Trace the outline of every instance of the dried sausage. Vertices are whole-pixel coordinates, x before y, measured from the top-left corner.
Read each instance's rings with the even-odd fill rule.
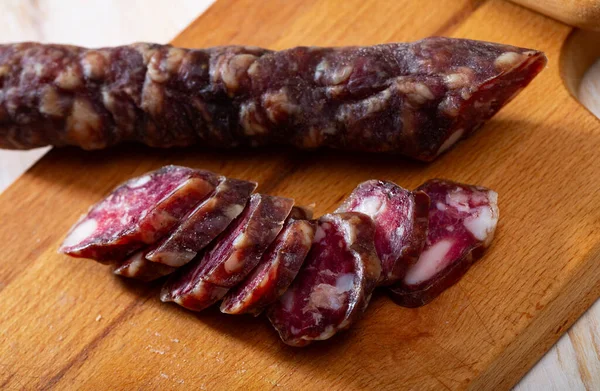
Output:
[[[60,251],[72,256],[90,258],[103,262],[119,261],[145,245],[153,243],[171,230],[186,213],[211,194],[223,177],[207,171],[175,166],[167,166],[158,170],[130,180],[116,188],[110,195],[90,209],[70,231],[61,246]]]
[[[319,219],[313,245],[299,274],[290,287],[268,311],[268,316],[284,343],[294,346],[304,346],[316,340],[324,340],[349,327],[357,320],[366,308],[381,274],[381,265],[376,253],[373,240],[375,228],[371,218],[364,214],[355,212],[324,215]]]
[[[215,193],[199,205],[182,219],[182,223],[169,235],[150,249],[146,255],[147,260],[175,267],[182,266],[190,261],[204,248],[226,229],[229,225],[244,209],[250,196],[257,186],[255,182],[244,181],[235,179],[225,179],[216,189]]]
[[[369,180],[358,185],[352,193],[335,212],[353,211],[365,213],[373,219],[376,227],[375,240],[375,246],[382,265],[382,278],[379,285],[390,285],[403,278],[408,267],[416,262],[422,250],[427,233],[429,206],[429,197],[423,192],[412,192],[402,188],[392,182],[376,180]]]
[[[289,218],[279,235],[264,254],[259,264],[248,278],[231,290],[224,299],[220,307],[222,312],[232,314],[249,313],[258,316],[267,306],[271,304],[287,290],[299,271],[312,245],[316,227],[315,222],[307,221],[308,216],[299,208],[294,207],[291,214],[295,216]]]
[[[134,278],[146,281],[151,281],[172,273],[179,267],[191,261],[198,253],[227,228],[232,221],[242,212],[252,192],[257,187],[256,183],[242,180],[225,178],[217,187],[213,194],[183,217],[173,231],[155,244],[145,248],[143,251],[135,253],[114,268],[114,273],[123,277]]]
[[[405,277],[395,286],[390,288],[390,294],[393,300],[400,305],[410,307],[417,307],[428,303],[459,280],[476,260],[480,258],[493,239],[499,215],[496,192],[483,187],[462,184],[446,180],[433,179],[420,186],[417,190],[425,192],[431,199],[427,240],[417,263],[409,268]]]
[[[149,262],[145,257],[146,253],[144,250],[139,250],[122,262],[114,264],[113,273],[120,276],[124,277],[137,279],[142,281],[149,282],[173,273],[176,269],[174,267],[158,263]]]
[[[288,144],[300,148],[328,147],[349,150],[397,153],[429,162],[461,139],[470,135],[527,85],[545,66],[546,58],[542,52],[507,45],[462,39],[434,37],[410,43],[392,43],[373,46],[332,48],[300,47],[275,52],[254,47],[230,46],[192,50],[163,45],[143,43],[112,48],[90,49],[72,46],[31,43],[0,45],[0,148],[25,149],[48,145],[75,145],[87,149],[100,149],[126,141],[135,141],[158,147],[198,145],[224,148],[270,144]]]
[[[242,213],[203,255],[195,262],[174,275],[167,282],[161,294],[161,300],[177,302],[189,309],[199,311],[221,299],[229,289],[235,286],[245,279],[260,261],[262,255],[280,232],[285,221],[293,206],[293,200],[286,198],[258,194],[254,194]]]

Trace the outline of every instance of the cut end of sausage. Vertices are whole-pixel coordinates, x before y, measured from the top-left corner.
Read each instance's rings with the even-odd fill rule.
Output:
[[[162,302],[173,302],[187,309],[194,311],[201,311],[209,307],[223,298],[229,290],[229,288],[219,286],[201,279],[188,281],[176,287],[167,283],[161,291],[160,298]]]
[[[390,285],[403,278],[408,267],[414,264],[418,258],[426,239],[428,222],[429,206],[429,198],[424,192],[412,192],[402,188],[392,182],[376,180],[369,180],[358,185],[336,212],[354,211],[363,213],[372,218],[375,224],[375,247],[382,264],[382,273],[380,285]]]
[[[290,219],[284,228],[263,256],[259,264],[248,278],[228,293],[221,305],[221,312],[231,314],[239,314],[248,313],[258,315],[284,293],[297,275],[311,247],[316,227],[315,223],[300,219],[301,220]],[[306,213],[295,206],[291,214],[297,216],[306,216]]]
[[[212,195],[186,215],[179,226],[170,234],[160,241],[149,250],[146,257],[149,261],[160,263],[174,267],[179,267],[188,263],[202,250],[227,228],[243,211],[252,193],[257,188],[257,183],[235,179],[226,178],[217,187]]]
[[[366,309],[372,293],[380,277],[381,267],[373,242],[375,228],[371,218],[364,214],[355,212],[325,215],[319,219],[313,245],[299,274],[290,287],[268,311],[268,317],[284,343],[293,346],[304,346],[314,341],[328,339],[341,330],[348,328]]]
[[[177,303],[184,302],[186,308],[199,310],[221,299],[229,289],[243,281],[259,262],[263,254],[281,231],[283,224],[293,207],[293,200],[286,198],[257,194],[253,194],[247,206],[242,213],[227,229],[195,264],[179,273],[167,282],[164,298],[179,297]],[[188,303],[195,303],[194,308]],[[169,295],[168,291],[174,292]]]
[[[293,206],[294,201],[292,199],[259,194],[254,194],[251,198],[249,205],[243,213],[237,224],[232,225],[231,229],[225,233],[223,237],[205,259],[206,264],[204,279],[220,286],[233,287],[243,280],[259,262],[260,258],[282,229],[283,225]]]
[[[114,274],[124,277],[136,279],[147,282],[150,282],[173,273],[177,269],[170,266],[148,261],[145,257],[145,251],[142,250],[135,253],[122,263],[116,265],[113,271]]]
[[[491,64],[486,65],[491,71],[486,79],[473,83],[473,79],[478,77],[472,67],[455,67],[453,73],[447,74],[444,79],[448,90],[446,96],[439,106],[442,121],[450,121],[452,124],[438,143],[438,147],[433,155],[422,160],[430,161],[452,148],[457,142],[470,136],[503,107],[511,101],[543,70],[547,63],[547,59],[543,52],[508,46],[486,43],[487,46],[494,45],[499,48],[494,51],[496,55]]]
[[[102,262],[123,260],[128,255],[145,245],[153,243],[172,229],[186,213],[210,194],[223,178],[211,172],[175,166],[167,166],[158,170],[131,180],[118,187],[106,198],[91,208],[89,212],[79,220],[67,235],[59,251],[74,257],[91,258]]]
[[[427,182],[417,189],[429,195],[431,202],[429,217],[429,229],[425,246],[416,264],[410,267],[402,281],[390,288],[390,295],[397,304],[408,307],[417,307],[428,303],[459,280],[476,260],[481,257],[493,239],[499,216],[496,192],[482,187],[467,185],[445,180],[435,179]]]

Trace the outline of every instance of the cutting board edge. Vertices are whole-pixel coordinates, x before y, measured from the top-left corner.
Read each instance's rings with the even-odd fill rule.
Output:
[[[534,321],[528,324],[503,350],[468,386],[468,390],[509,390],[517,384],[570,328],[600,297],[600,244],[593,248],[583,259],[578,268],[571,274],[571,278],[563,283],[563,289],[556,290],[551,300],[535,317]],[[580,288],[593,285],[595,289],[586,292]]]

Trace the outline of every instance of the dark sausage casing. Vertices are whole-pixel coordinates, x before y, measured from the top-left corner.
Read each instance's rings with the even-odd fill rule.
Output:
[[[135,141],[156,147],[199,145],[222,148],[271,144],[286,144],[301,148],[329,147],[348,150],[392,152],[428,162],[479,127],[517,94],[539,73],[546,63],[545,55],[538,51],[499,44],[460,39],[433,37],[410,43],[395,43],[366,47],[319,48],[304,46],[276,52],[254,47],[228,46],[193,50],[143,43],[111,48],[92,49],[70,46],[29,43],[0,45],[0,148],[26,149],[49,145],[73,145],[88,149],[100,149],[126,141]]]

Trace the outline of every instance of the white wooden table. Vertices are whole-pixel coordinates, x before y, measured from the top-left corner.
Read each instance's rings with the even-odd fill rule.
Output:
[[[172,38],[210,5],[213,0],[131,0],[125,1],[111,0],[3,0],[0,4],[0,42],[10,42],[26,40],[74,44],[88,46],[108,46],[137,41],[166,42]],[[597,301],[521,381],[514,390],[600,390],[600,301]],[[0,150],[0,193],[7,187],[48,150],[40,149],[33,151],[21,152]],[[600,61],[586,76],[585,86],[582,90],[582,100],[600,116]]]

